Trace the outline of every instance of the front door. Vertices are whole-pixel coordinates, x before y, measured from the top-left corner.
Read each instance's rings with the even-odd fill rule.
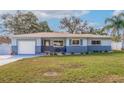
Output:
[[[44,51],[43,49],[44,53],[46,51],[50,51],[51,47],[50,49],[50,40],[44,40]]]
[[[50,46],[50,40],[44,40],[44,46]]]

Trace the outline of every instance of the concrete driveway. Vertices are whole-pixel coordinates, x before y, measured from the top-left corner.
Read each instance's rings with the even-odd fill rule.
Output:
[[[21,59],[25,58],[29,58],[34,57],[39,55],[14,55],[16,56],[8,55],[0,55],[0,66],[13,62],[14,62]]]

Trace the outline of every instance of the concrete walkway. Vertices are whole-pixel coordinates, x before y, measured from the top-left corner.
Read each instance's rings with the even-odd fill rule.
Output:
[[[16,55],[16,56],[5,56],[5,55],[0,56],[1,59],[0,59],[0,66],[5,65],[5,64],[11,63],[24,58],[31,58],[31,57],[35,57],[36,55]],[[38,56],[38,55],[37,56]]]

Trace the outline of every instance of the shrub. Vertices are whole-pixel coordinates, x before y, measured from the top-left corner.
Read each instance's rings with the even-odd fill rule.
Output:
[[[71,52],[71,55],[74,55],[74,52]]]
[[[54,52],[54,55],[57,55],[57,52]]]
[[[105,50],[104,52],[107,53],[109,51]]]
[[[97,53],[97,51],[95,50],[93,50],[93,53]]]
[[[86,52],[86,54],[89,54],[89,52]]]
[[[95,53],[99,53],[101,51],[97,51],[96,49]]]
[[[65,55],[65,52],[62,52],[63,55]]]
[[[52,52],[50,52],[50,55],[54,55],[54,53]]]
[[[84,55],[84,52],[79,53],[82,55]]]

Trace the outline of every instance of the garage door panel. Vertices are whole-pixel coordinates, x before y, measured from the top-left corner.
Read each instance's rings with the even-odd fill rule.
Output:
[[[35,41],[19,41],[18,44],[18,54],[35,54]]]

